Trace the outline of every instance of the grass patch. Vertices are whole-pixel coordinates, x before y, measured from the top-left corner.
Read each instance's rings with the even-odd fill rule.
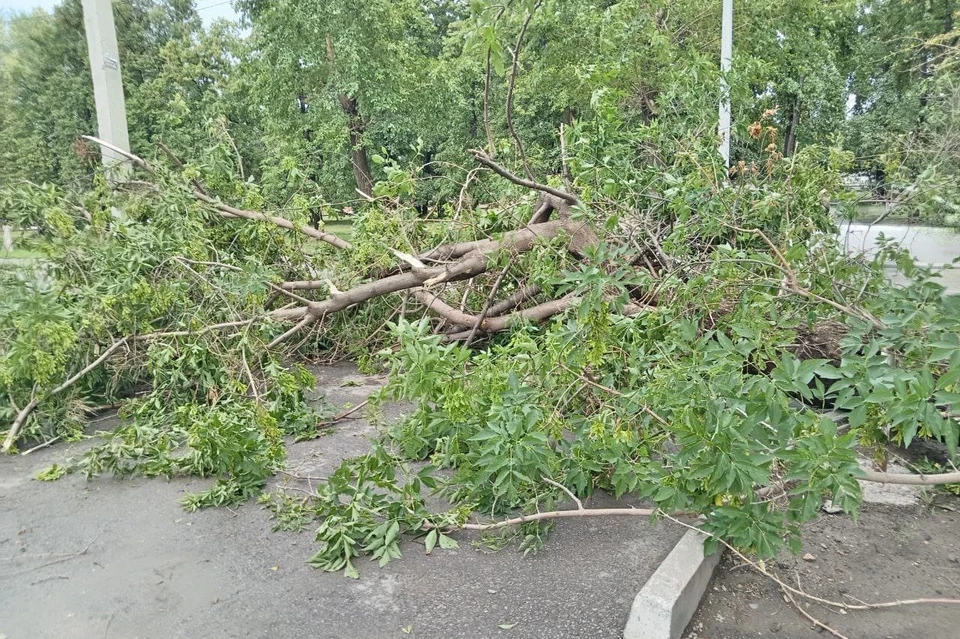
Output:
[[[348,220],[339,220],[335,221],[326,221],[323,225],[322,230],[332,233],[347,241],[351,241],[353,237],[353,222]]]

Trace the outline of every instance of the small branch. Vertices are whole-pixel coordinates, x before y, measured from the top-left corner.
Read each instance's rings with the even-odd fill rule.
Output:
[[[98,366],[108,358],[118,349],[128,343],[128,338],[125,337],[115,342],[96,359],[76,374],[45,395],[45,399],[51,397],[69,388],[85,375]],[[35,395],[31,400],[19,413],[15,419],[0,449],[1,453],[8,453],[25,421],[41,400]]]
[[[574,371],[561,362],[558,362],[559,366],[568,372],[578,377],[583,382],[617,397],[626,397],[625,393],[598,383],[590,379],[583,374],[579,374]],[[641,404],[641,410],[642,410],[657,421],[662,425],[669,428],[670,424],[664,418],[644,404]]]
[[[529,285],[520,289],[489,308],[488,313],[488,317],[495,317],[512,310],[524,302],[536,296],[541,292],[541,288],[536,285]]]
[[[479,326],[485,333],[498,332],[504,330],[517,321],[526,321],[540,322],[566,310],[580,302],[580,297],[568,296],[557,300],[553,300],[518,312],[496,317],[488,317],[480,321]],[[472,326],[481,318],[455,309],[430,292],[421,290],[414,293],[416,299],[433,311],[456,325],[465,326]]]
[[[352,244],[333,234],[320,231],[308,225],[297,225],[287,219],[258,212],[239,209],[222,203],[211,197],[196,187],[192,194],[194,198],[210,205],[227,217],[238,217],[252,220],[267,221],[286,229],[298,231],[314,239],[320,240],[344,250],[352,250]],[[147,162],[141,158],[112,144],[95,137],[83,135],[83,138],[100,145],[128,158],[138,166],[151,173],[155,173],[154,168]]]
[[[182,161],[176,156],[174,152],[161,141],[157,141],[157,145],[182,172],[185,168],[185,167]],[[197,179],[191,179],[191,182],[197,190],[206,194],[206,190]]]
[[[30,454],[36,451],[47,447],[55,443],[61,439],[59,435],[49,440],[31,448],[21,453],[21,456],[25,456]]]
[[[333,234],[321,231],[309,225],[298,225],[285,218],[269,215],[259,212],[240,209],[224,204],[200,191],[195,190],[192,195],[197,199],[210,205],[226,217],[236,217],[258,221],[266,221],[285,229],[297,231],[311,238],[325,242],[340,249],[349,250],[353,248],[352,244]]]
[[[502,177],[513,183],[523,187],[551,194],[562,199],[572,205],[577,206],[581,204],[579,198],[565,191],[530,180],[518,177],[497,163],[490,157],[482,151],[474,149],[471,153],[478,162],[489,168]]]
[[[148,162],[137,156],[110,143],[95,137],[86,135],[81,135],[82,138],[97,144],[131,160],[135,164],[141,168],[151,173],[155,172],[153,168]]]
[[[730,226],[733,230],[746,233],[752,233],[760,237],[768,246],[773,253],[785,276],[785,284],[790,291],[813,301],[826,304],[850,316],[870,322],[876,330],[881,330],[885,328],[885,324],[863,309],[847,306],[830,299],[821,296],[801,286],[795,272],[779,249],[761,229],[746,229]]]
[[[299,332],[304,328],[315,321],[317,317],[308,313],[303,318],[303,319],[294,326],[267,344],[266,349],[270,350]]]
[[[314,290],[323,288],[327,286],[326,280],[301,280],[299,281],[290,281],[284,282],[279,285],[282,289],[289,291],[294,290]]]
[[[509,269],[513,265],[514,258],[511,256],[507,263],[495,281],[490,290],[481,311],[473,325],[469,334],[464,343],[465,347],[469,348],[480,326],[487,314],[492,303],[492,301]]]
[[[532,522],[545,520],[579,517],[639,516],[648,518],[658,511],[650,509],[628,508],[605,508],[603,509],[586,509],[540,512],[526,516],[522,515],[517,517],[486,524],[473,524],[465,523],[458,528],[466,530],[487,531]]]
[[[554,486],[560,489],[564,492],[574,501],[577,506],[577,510],[581,511],[585,509],[580,499],[576,497],[576,495],[565,486],[543,475],[541,479],[545,482]]]
[[[781,590],[788,601],[804,616],[816,626],[820,627],[839,639],[848,639],[847,637],[817,619],[807,612],[798,604],[789,591],[782,587]]]
[[[543,2],[538,0],[526,17],[519,32],[515,47],[512,52],[512,65],[508,83],[505,112],[507,127],[517,147],[525,173],[528,179],[533,181],[534,177],[528,163],[523,144],[513,125],[512,115],[513,97],[518,66],[520,48],[525,34],[534,14]]]
[[[863,470],[864,476],[858,477],[858,479],[873,482],[906,485],[939,485],[960,483],[960,472],[928,475],[900,474]]]
[[[124,337],[112,343],[99,357],[61,384],[44,395],[42,399],[47,399],[56,395],[71,387],[78,381],[105,361],[120,348],[130,342],[167,337],[199,336],[214,330],[250,325],[254,319],[209,325],[198,330],[166,331]],[[29,403],[19,412],[5,438],[3,444],[0,448],[0,453],[8,453],[26,420],[35,408],[39,405],[41,398],[34,395]]]
[[[332,426],[360,410],[368,404],[369,399],[367,399],[353,407],[339,414],[327,421],[316,424],[318,430]]]

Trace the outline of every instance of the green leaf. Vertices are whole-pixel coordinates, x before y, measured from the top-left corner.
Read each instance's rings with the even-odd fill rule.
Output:
[[[450,537],[441,533],[440,532],[439,540],[439,544],[442,549],[455,549],[459,547],[459,545],[457,541]]]
[[[438,530],[434,527],[427,535],[425,541],[426,554],[430,555],[437,542],[439,534]]]

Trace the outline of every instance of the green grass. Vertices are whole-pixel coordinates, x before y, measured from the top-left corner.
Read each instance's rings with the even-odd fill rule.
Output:
[[[25,249],[14,248],[12,251],[5,251],[0,248],[0,260],[9,259],[37,259],[42,257],[42,254],[38,252]]]
[[[34,249],[37,243],[37,236],[36,231],[15,229],[11,231],[13,245],[13,249],[9,251],[4,250],[0,245],[0,260],[7,259],[35,259],[44,257],[42,253]]]
[[[342,220],[330,221],[324,223],[322,230],[332,233],[343,239],[348,241],[352,240],[353,234],[353,225],[352,221]]]

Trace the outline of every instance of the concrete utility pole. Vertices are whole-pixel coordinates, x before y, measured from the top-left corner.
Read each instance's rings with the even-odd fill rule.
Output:
[[[722,14],[721,53],[721,98],[719,110],[719,134],[721,139],[719,151],[725,162],[725,164],[729,169],[730,159],[731,109],[730,104],[729,87],[724,76],[731,70],[732,60],[733,18],[733,0],[723,0]]]
[[[98,137],[124,150],[130,150],[119,55],[111,0],[82,0],[85,29],[93,82],[98,125]],[[101,150],[103,163],[108,168],[111,179],[121,179],[130,172],[130,160],[103,146]]]

